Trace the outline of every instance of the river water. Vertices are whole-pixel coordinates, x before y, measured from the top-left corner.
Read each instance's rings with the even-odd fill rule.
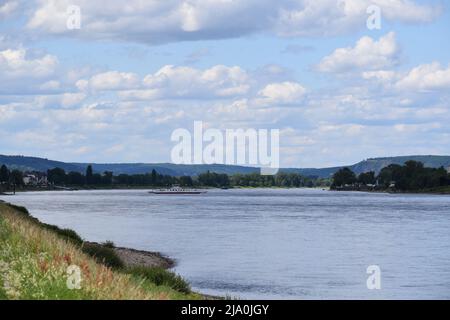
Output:
[[[144,190],[53,192],[37,192],[21,193],[13,197],[2,197],[7,201],[26,206],[34,216],[45,222],[73,229],[87,240],[100,242],[110,240],[119,246],[161,252],[175,259],[178,263],[174,270],[190,282],[194,290],[207,294],[226,295],[243,299],[393,299],[450,299],[450,196],[383,194],[348,192],[335,192],[306,189],[241,189],[237,190],[211,190],[201,195],[181,196],[153,195]],[[379,266],[381,289],[369,290],[366,283],[369,276],[366,268],[373,265]]]

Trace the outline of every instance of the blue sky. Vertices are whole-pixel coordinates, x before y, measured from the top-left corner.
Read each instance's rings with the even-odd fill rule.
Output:
[[[350,164],[369,157],[417,154],[450,154],[449,106],[450,100],[450,16],[448,4],[442,1],[384,0],[292,0],[272,1],[266,0],[142,1],[114,1],[60,0],[32,1],[2,0],[0,4],[0,130],[0,153],[31,155],[66,161],[101,162],[170,162],[171,132],[177,128],[192,129],[194,121],[202,121],[212,128],[280,128],[281,165],[295,167],[319,167]],[[368,30],[366,8],[375,4],[381,11],[381,30]],[[81,29],[67,29],[67,8],[76,4],[81,10]]]

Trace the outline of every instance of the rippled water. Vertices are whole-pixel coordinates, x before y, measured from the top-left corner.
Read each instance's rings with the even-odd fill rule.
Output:
[[[450,299],[450,196],[372,194],[351,192],[345,193],[300,189],[282,190],[254,189],[250,190],[213,190],[204,195],[188,196],[151,195],[144,191],[96,191],[23,193],[5,200],[27,206],[33,215],[45,222],[74,229],[86,239],[94,241],[113,240],[117,245],[162,252],[178,261],[176,271],[189,280],[195,290],[205,293],[249,298],[324,299],[335,298],[342,299],[351,298]],[[381,290],[368,290],[366,268],[370,265],[378,265],[381,269]]]

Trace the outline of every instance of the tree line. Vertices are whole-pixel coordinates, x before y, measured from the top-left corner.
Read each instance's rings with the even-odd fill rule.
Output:
[[[50,184],[61,186],[76,186],[80,187],[85,186],[93,187],[98,186],[106,187],[105,186],[154,186],[162,187],[180,183],[180,179],[167,175],[158,174],[153,168],[152,172],[144,174],[133,174],[135,175],[121,174],[115,176],[112,171],[106,171],[102,173],[95,173],[91,165],[89,165],[86,170],[85,174],[73,171],[66,173],[64,169],[60,168],[51,169],[47,171],[47,179]]]
[[[68,172],[61,168],[55,168],[47,170],[46,176],[49,184],[54,186],[77,187],[137,187],[141,186],[158,187],[168,187],[174,185],[179,185],[183,187],[216,187],[220,188],[237,187],[312,187],[325,185],[326,181],[325,182],[319,179],[307,177],[294,173],[285,173],[281,172],[276,175],[270,176],[265,176],[258,173],[227,175],[208,171],[197,176],[182,176],[178,177],[160,174],[154,168],[151,172],[144,174],[121,174],[115,175],[110,171],[106,171],[102,173],[94,172],[90,164],[84,173],[74,171]],[[23,186],[23,172],[14,169],[11,173],[6,166],[2,166],[0,174],[0,181],[10,181],[13,176],[16,186]]]
[[[78,172],[70,172],[66,174],[64,170],[60,168],[48,170],[47,175],[49,182],[56,185],[79,186],[106,186],[110,185],[115,186],[145,186],[168,187],[174,185],[179,185],[183,187],[218,187],[218,188],[239,186],[240,187],[311,187],[315,186],[315,179],[306,177],[293,173],[280,173],[274,176],[264,176],[257,173],[231,175],[212,172],[208,171],[197,176],[174,176],[159,174],[154,168],[151,173],[130,175],[126,174],[113,175],[113,172],[106,171],[102,174],[93,172],[92,166],[88,166],[85,175]]]
[[[391,188],[402,191],[416,191],[436,188],[450,186],[450,175],[445,168],[431,168],[425,167],[423,163],[415,161],[407,161],[404,165],[392,164],[383,168],[377,176],[373,171],[362,173],[358,176],[349,168],[345,168],[341,169],[334,174],[332,179],[333,181],[331,189],[350,188],[357,189],[363,186],[368,186],[381,190]]]
[[[7,165],[2,165],[0,168],[0,191],[7,189],[12,185],[17,186],[22,186],[23,184],[23,175],[22,171],[16,169],[12,170],[10,170],[5,166]]]

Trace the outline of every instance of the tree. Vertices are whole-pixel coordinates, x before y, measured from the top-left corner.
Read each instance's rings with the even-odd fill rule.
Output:
[[[376,183],[376,179],[374,170],[369,172],[361,173],[358,177],[358,182],[362,184],[367,185],[372,184],[372,185]]]
[[[67,175],[67,183],[70,185],[83,185],[85,182],[85,178],[81,173],[72,171]]]
[[[414,191],[444,186],[449,185],[449,178],[448,174],[444,168],[430,168],[424,167],[423,163],[414,161],[408,161],[402,166],[393,164],[383,168],[378,176],[378,181],[387,188],[391,183],[395,183],[395,188],[399,190],[405,190]]]
[[[86,184],[90,185],[94,183],[93,178],[93,170],[92,165],[88,165],[88,166],[86,170]]]
[[[103,184],[107,185],[111,185],[113,182],[113,172],[109,171],[105,171],[103,175]]]
[[[341,187],[346,185],[350,185],[354,184],[357,180],[356,176],[354,172],[348,168],[343,168],[336,172],[333,176],[333,183],[332,187]]]
[[[157,185],[157,173],[155,169],[152,169],[151,176],[151,184],[153,185]]]
[[[184,187],[192,187],[193,185],[193,181],[191,177],[189,176],[183,176],[181,177],[180,178],[180,185]]]
[[[402,176],[402,166],[396,164],[392,164],[388,166],[383,168],[380,172],[378,176],[378,183],[387,187],[392,183],[390,182],[395,182],[395,183],[399,182]]]
[[[48,181],[56,185],[64,185],[66,182],[66,175],[65,171],[61,168],[55,168],[47,171],[47,175]]]
[[[92,175],[92,180],[91,184],[94,185],[98,185],[102,184],[102,182],[103,178],[101,174],[97,173],[96,173]]]
[[[17,186],[22,186],[24,185],[23,178],[23,173],[19,170],[13,170],[10,175],[10,179],[13,184]]]
[[[8,183],[10,178],[10,173],[8,169],[5,165],[2,165],[0,169],[0,183]]]

